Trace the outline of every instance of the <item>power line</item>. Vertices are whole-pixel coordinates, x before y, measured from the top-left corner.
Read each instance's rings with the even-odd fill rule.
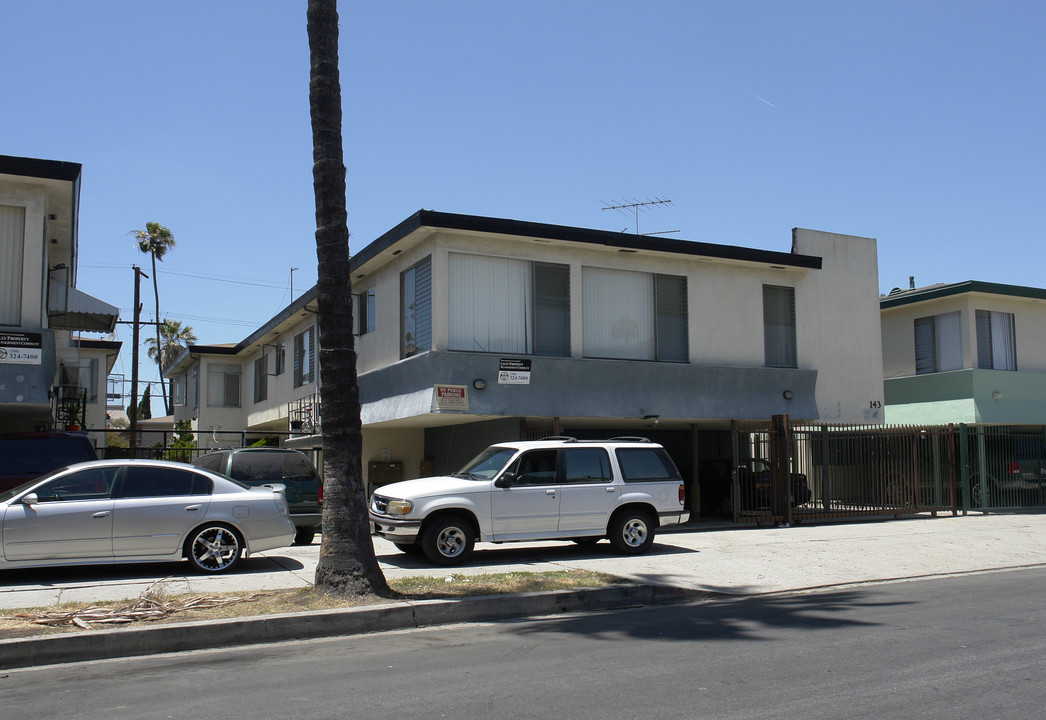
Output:
[[[286,283],[243,278],[231,276],[207,275],[157,268],[157,275],[173,275],[218,282],[281,289],[288,287]],[[80,267],[112,269],[125,269],[124,265],[86,263],[79,263]]]

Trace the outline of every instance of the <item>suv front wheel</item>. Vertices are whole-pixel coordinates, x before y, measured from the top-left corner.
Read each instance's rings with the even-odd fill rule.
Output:
[[[434,563],[445,566],[457,565],[463,562],[472,551],[475,543],[475,533],[470,522],[462,516],[445,516],[437,519],[426,526],[421,539],[422,549],[427,558]]]
[[[608,537],[614,549],[618,552],[624,554],[641,554],[647,551],[653,543],[655,532],[653,521],[647,512],[640,510],[626,510],[613,517],[609,526]]]

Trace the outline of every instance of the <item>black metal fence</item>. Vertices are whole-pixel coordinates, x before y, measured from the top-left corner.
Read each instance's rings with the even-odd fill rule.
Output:
[[[734,470],[732,474],[731,507],[735,521],[780,524],[814,520],[907,515],[925,513],[1031,509],[1046,509],[1046,426],[949,425],[945,426],[837,426],[827,425],[791,427],[775,418],[776,424],[756,426],[735,424],[733,431]]]
[[[96,447],[99,457],[105,459],[157,459],[191,463],[195,458],[220,448],[236,448],[257,445],[279,446],[291,437],[301,437],[301,433],[232,431],[152,430],[140,430],[135,447],[131,447],[129,430],[121,429],[93,430],[88,428],[87,433],[96,439],[104,435],[108,441],[104,446]]]

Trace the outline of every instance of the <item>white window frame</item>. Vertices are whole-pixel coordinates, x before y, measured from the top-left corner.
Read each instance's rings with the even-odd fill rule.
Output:
[[[234,364],[214,363],[209,363],[207,367],[207,394],[206,398],[208,407],[215,407],[238,408],[242,405],[241,380],[242,372],[240,366]],[[221,401],[217,400],[220,393]]]
[[[1017,371],[1015,333],[1015,317],[1013,313],[982,310],[975,310],[976,324],[978,359],[978,368],[1011,371]]]

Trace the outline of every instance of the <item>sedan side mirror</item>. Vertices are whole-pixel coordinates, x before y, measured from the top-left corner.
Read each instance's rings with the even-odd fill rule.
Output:
[[[25,505],[34,505],[40,502],[37,493],[29,493],[21,498],[21,503]]]
[[[511,472],[506,472],[496,479],[494,483],[495,487],[506,489],[511,487],[517,481],[517,476]]]

